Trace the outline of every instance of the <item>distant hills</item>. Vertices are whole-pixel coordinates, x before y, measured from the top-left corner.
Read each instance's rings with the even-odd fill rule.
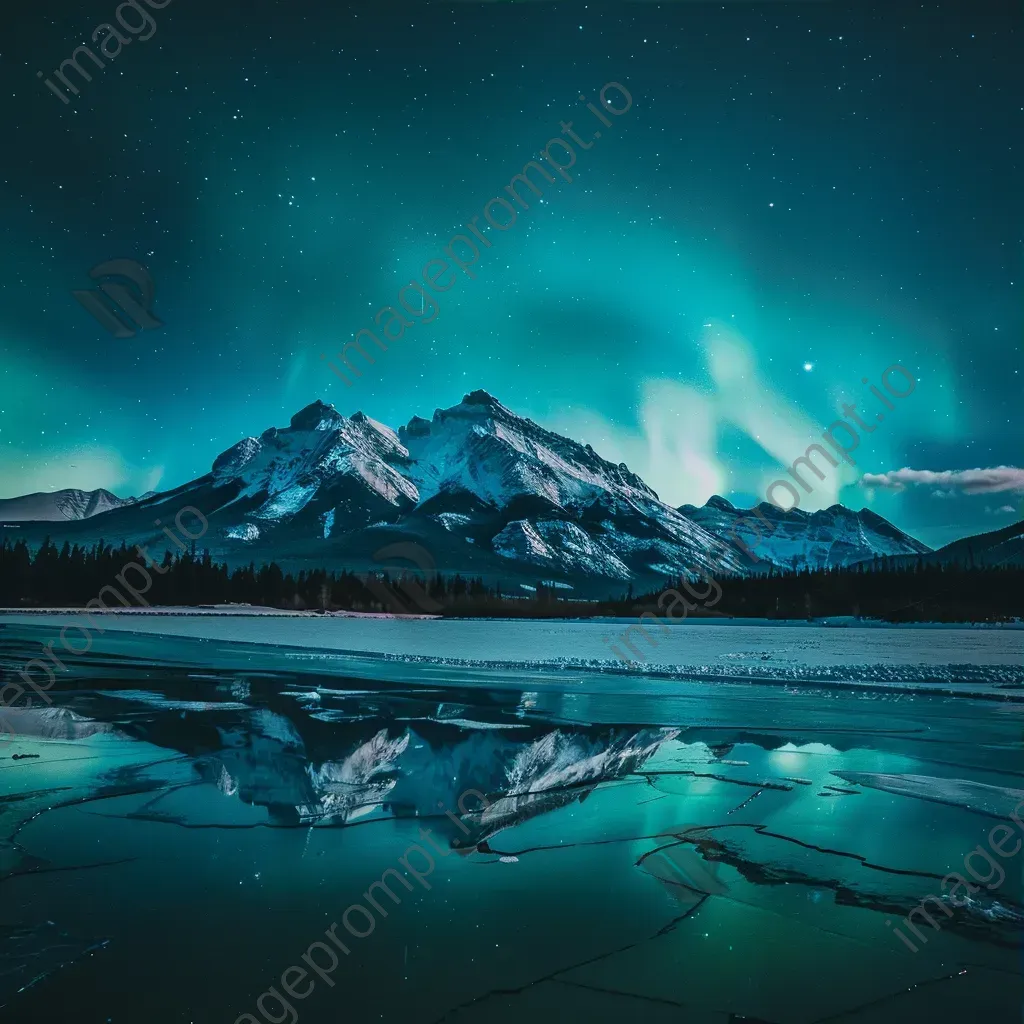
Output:
[[[703,506],[684,505],[679,510],[710,532],[720,536],[737,537],[755,554],[781,568],[794,570],[846,566],[874,558],[925,554],[932,551],[929,547],[900,530],[882,517],[866,508],[856,512],[839,504],[811,513],[798,509],[786,511],[765,501],[756,507],[763,521],[753,517],[753,510],[739,510],[724,498],[715,495]],[[773,529],[762,524],[766,519]]]
[[[840,505],[809,514],[762,504],[759,510],[777,528],[756,545],[734,505],[716,495],[703,506],[671,507],[625,465],[605,460],[592,449],[517,415],[485,391],[473,391],[456,406],[435,412],[431,420],[415,417],[397,431],[360,413],[347,418],[319,400],[299,411],[286,426],[243,439],[216,458],[209,473],[174,489],[123,500],[105,491],[63,491],[0,501],[0,533],[35,546],[48,536],[56,542],[143,544],[155,554],[172,547],[155,520],[167,526],[185,505],[199,509],[210,523],[197,547],[232,565],[277,561],[281,566],[341,568],[363,571],[388,567],[376,554],[386,546],[409,541],[423,546],[438,571],[516,582],[555,581],[580,593],[647,585],[682,575],[761,573],[768,570],[847,566],[878,557],[941,559],[971,548],[975,559],[1020,555],[1023,524],[934,552],[868,509],[855,512]],[[743,552],[744,543],[755,551],[756,561]]]
[[[0,499],[0,522],[32,521],[47,522],[60,522],[86,519],[114,508],[135,503],[137,499],[133,497],[122,499],[104,489],[89,491],[74,489],[66,489],[54,492],[39,492],[11,499]]]
[[[981,568],[1007,566],[1024,567],[1024,520],[1015,524],[993,531],[958,540],[926,555],[922,560],[926,565],[958,565]]]

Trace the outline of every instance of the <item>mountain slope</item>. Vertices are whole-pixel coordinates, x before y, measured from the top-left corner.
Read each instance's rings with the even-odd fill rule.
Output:
[[[22,524],[6,535],[36,544],[48,535],[57,542],[141,544],[159,555],[172,545],[162,531],[186,505],[199,510],[209,523],[200,535],[194,514],[185,513],[184,526],[196,533],[196,546],[233,565],[274,561],[291,568],[322,566],[367,571],[389,567],[380,549],[410,542],[430,553],[420,566],[529,586],[546,579],[578,592],[602,596],[625,589],[625,582],[652,588],[673,577],[758,571],[765,566],[746,557],[736,537],[751,545],[758,557],[780,566],[845,564],[879,554],[910,554],[929,550],[865,509],[856,514],[840,506],[810,515],[760,506],[777,530],[759,546],[731,503],[716,497],[702,508],[667,506],[638,475],[599,456],[594,450],[517,415],[484,391],[473,391],[454,407],[436,410],[431,420],[415,417],[397,432],[359,412],[347,418],[319,400],[299,411],[288,424],[239,441],[216,458],[208,474],[172,490],[125,502],[108,495],[117,505],[83,519]]]
[[[923,560],[924,564],[935,564],[986,567],[1012,566],[1017,567],[1024,566],[1024,521],[1000,529],[955,541],[925,556]]]
[[[248,437],[220,455],[214,462],[211,475],[214,486],[235,489],[236,495],[219,510],[226,537],[250,541],[293,521],[301,529],[319,530],[322,537],[330,536],[336,521],[346,528],[364,526],[376,519],[393,519],[420,499],[415,485],[389,463],[405,464],[409,455],[392,430],[358,412],[349,420],[322,402],[315,402],[292,417],[288,429],[270,428],[257,438]]]
[[[738,571],[741,567],[735,551],[660,501],[656,493],[626,466],[605,461],[592,448],[553,433],[512,412],[484,391],[475,391],[452,409],[436,411],[431,422],[417,417],[398,432],[410,459],[405,471],[415,483],[423,503],[419,512],[438,516],[449,532],[488,546],[502,559],[566,574],[579,573],[619,580],[721,571]]]
[[[215,460],[211,473],[176,493],[177,505],[194,504],[208,516],[211,528],[202,543],[235,561],[288,558],[372,568],[373,553],[391,542],[412,541],[426,547],[443,569],[484,575],[648,581],[672,575],[742,569],[736,551],[660,501],[654,491],[624,465],[609,463],[588,447],[550,432],[510,411],[489,395],[478,390],[450,409],[436,411],[431,421],[415,417],[397,433],[359,412],[349,419],[319,401],[296,413],[288,426],[239,441]]]
[[[53,492],[39,492],[11,499],[0,499],[0,520],[5,522],[42,521],[60,522],[86,519],[114,508],[135,503],[138,499],[131,497],[123,499],[104,489],[85,491],[77,489],[65,489]]]
[[[741,510],[716,494],[703,506],[683,505],[679,511],[710,532],[722,537],[737,537],[757,559],[787,569],[818,568],[849,565],[876,557],[926,554],[932,550],[868,509],[855,512],[839,504],[811,513],[796,509],[785,511],[765,501],[755,507],[761,518],[755,516],[755,509]]]
[[[483,390],[466,394],[462,403],[447,410],[437,410],[430,422],[415,416],[398,434],[413,462],[408,473],[416,483],[423,500],[443,491],[465,491],[499,507],[521,494],[541,495],[557,506],[580,507],[609,492],[637,501],[657,501],[657,494],[623,464],[617,466],[601,458],[590,448],[551,432],[514,413]]]

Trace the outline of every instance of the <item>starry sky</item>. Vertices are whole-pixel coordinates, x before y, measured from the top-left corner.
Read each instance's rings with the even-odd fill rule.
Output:
[[[894,363],[907,368],[917,385],[859,444],[854,461],[816,484],[800,507],[869,506],[933,546],[1019,520],[1024,486],[1021,330],[1021,6],[1006,0],[914,4],[821,2],[411,3],[297,4],[292,0],[171,0],[121,48],[101,31],[113,58],[66,104],[41,81],[115,13],[115,0],[13,6],[0,47],[2,235],[0,285],[0,497],[72,486],[135,494],[175,486],[208,471],[214,456],[242,437],[261,433],[317,398],[397,426],[483,387],[508,406],[638,472],[670,503],[702,502],[715,492],[749,505],[852,404],[866,420],[884,408],[869,390]],[[472,279],[461,272],[419,319],[349,387],[324,364],[435,257],[556,136],[565,120],[590,144],[571,169],[505,231],[490,228]],[[73,298],[97,263],[133,258],[150,268],[162,327],[115,339]],[[613,80],[630,91],[632,107],[604,127],[587,108]]]

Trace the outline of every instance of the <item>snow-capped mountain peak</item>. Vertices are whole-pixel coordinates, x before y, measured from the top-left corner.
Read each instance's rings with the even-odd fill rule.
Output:
[[[236,526],[231,536],[247,540],[257,539],[270,524],[291,520],[312,504],[322,516],[331,512],[342,493],[351,502],[350,490],[370,492],[366,495],[386,504],[409,506],[420,498],[414,485],[387,463],[389,459],[401,461],[409,456],[393,430],[359,412],[349,419],[319,400],[294,414],[287,429],[270,428],[257,438],[246,438],[215,459],[212,473],[218,485],[235,485],[237,492],[231,503],[236,505],[263,499],[246,513],[246,524]]]
[[[53,492],[40,492],[9,499],[0,499],[0,520],[8,522],[30,521],[45,522],[58,522],[83,520],[117,508],[134,504],[139,500],[134,497],[120,498],[108,490],[100,488],[95,490],[65,489]]]
[[[290,429],[297,431],[323,431],[337,429],[345,423],[345,418],[335,410],[334,406],[324,403],[320,400],[316,400],[292,416],[290,423]]]
[[[217,457],[209,474],[166,493],[150,496],[136,514],[121,507],[116,519],[97,514],[96,534],[109,542],[121,536],[151,543],[154,516],[192,504],[209,519],[204,542],[216,555],[233,561],[300,559],[317,566],[365,568],[388,543],[413,540],[429,551],[440,572],[489,573],[497,582],[512,577],[528,587],[546,579],[569,589],[591,580],[652,584],[683,576],[693,578],[759,570],[742,548],[754,550],[755,561],[793,568],[845,564],[879,555],[912,554],[929,550],[866,508],[857,513],[840,505],[809,514],[799,509],[787,513],[764,502],[757,509],[761,522],[717,494],[702,507],[671,508],[629,467],[603,459],[592,447],[553,432],[511,410],[486,391],[476,389],[451,408],[437,409],[429,420],[415,415],[397,431],[359,411],[347,417],[319,399],[299,410],[284,428],[273,427],[237,442]],[[67,492],[12,500],[29,512],[46,498],[43,520],[64,516],[61,507],[81,516],[126,504],[107,492]],[[12,519],[11,502],[0,502],[0,517]]]
[[[601,458],[591,448],[544,429],[531,420],[515,414],[487,392],[480,390],[466,394],[460,404],[446,410],[436,410],[430,422],[415,416],[398,434],[414,462],[409,471],[424,499],[443,491],[461,490],[501,509],[520,495],[541,495],[560,508],[582,507],[605,493],[657,501],[657,494],[624,465],[616,465]]]
[[[218,477],[228,477],[236,475],[259,454],[262,448],[261,441],[253,437],[249,437],[240,441],[217,457],[214,462],[212,468],[213,474]]]
[[[785,511],[767,501],[747,510],[739,509],[717,494],[703,506],[684,505],[678,511],[716,535],[736,539],[748,548],[758,560],[789,569],[799,569],[851,564],[876,557],[927,553],[930,549],[866,508],[857,512],[838,504],[810,513],[800,509]]]

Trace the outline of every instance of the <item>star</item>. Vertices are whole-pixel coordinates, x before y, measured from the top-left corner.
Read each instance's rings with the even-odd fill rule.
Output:
[[[805,362],[803,365],[803,369],[808,372],[813,371],[813,363],[809,362]]]

